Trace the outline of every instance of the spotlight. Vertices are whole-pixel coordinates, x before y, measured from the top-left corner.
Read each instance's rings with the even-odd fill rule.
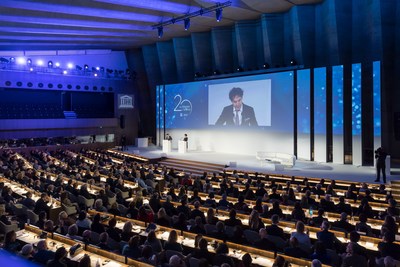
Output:
[[[190,20],[191,19],[188,18],[184,19],[184,28],[186,32],[190,27]]]
[[[67,70],[65,70],[64,69],[63,74],[66,74],[64,75],[68,74]]]
[[[72,63],[68,63],[67,66],[70,70],[71,69],[73,68],[73,64]]]
[[[26,62],[28,66],[31,66],[32,65],[32,61],[29,57]]]
[[[89,68],[89,67],[86,63],[84,66],[85,71],[86,70],[90,69]]]
[[[56,67],[60,67],[60,63],[58,62],[56,62],[55,65]]]
[[[294,59],[293,58],[290,62],[291,67],[292,66],[296,66],[297,64],[296,60]]]
[[[163,34],[163,27],[161,26],[157,28],[158,30],[158,38],[162,38]]]
[[[264,69],[266,69],[270,68],[270,65],[268,63],[264,63],[263,66]]]
[[[43,66],[44,63],[43,60],[38,60],[37,63],[38,66]]]
[[[17,64],[22,65],[26,64],[26,59],[22,57],[18,57],[16,60]]]
[[[222,10],[223,9],[219,8],[217,9],[216,10],[216,18],[217,22],[221,22],[220,21],[222,18]]]
[[[94,73],[94,77],[97,77],[99,75],[96,73]]]
[[[15,58],[14,57],[10,57],[10,61],[9,59],[10,63],[15,63]]]
[[[237,71],[238,72],[242,72],[245,70],[240,66],[236,69]]]
[[[33,70],[33,68],[31,66],[29,70],[32,72]]]
[[[53,68],[53,62],[52,61],[48,61],[48,68]]]

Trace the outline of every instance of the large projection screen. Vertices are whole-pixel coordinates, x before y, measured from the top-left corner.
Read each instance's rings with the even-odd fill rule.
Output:
[[[178,142],[186,132],[189,137],[189,150],[254,155],[259,151],[280,152],[293,154],[294,149],[293,126],[294,115],[293,106],[293,71],[222,79],[201,81],[186,83],[165,85],[164,121],[165,125],[164,131],[173,137],[172,148],[177,148]]]

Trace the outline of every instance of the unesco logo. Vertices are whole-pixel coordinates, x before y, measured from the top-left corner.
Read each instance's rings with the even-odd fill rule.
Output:
[[[178,116],[184,118],[188,117],[192,112],[192,105],[191,101],[187,99],[183,99],[183,97],[182,96],[178,94],[179,95],[175,95],[174,99],[175,105],[174,112],[178,113]]]

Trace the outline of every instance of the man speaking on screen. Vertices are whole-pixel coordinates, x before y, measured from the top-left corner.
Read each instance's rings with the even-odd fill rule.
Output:
[[[247,105],[242,102],[243,98],[243,91],[240,87],[235,87],[230,90],[229,94],[229,98],[233,105],[225,106],[221,114],[215,124],[215,125],[220,126],[258,126],[258,125],[253,108]]]

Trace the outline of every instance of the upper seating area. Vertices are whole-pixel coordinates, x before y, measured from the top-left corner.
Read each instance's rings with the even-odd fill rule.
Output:
[[[63,111],[61,105],[52,103],[0,103],[0,119],[49,119],[64,118]]]

